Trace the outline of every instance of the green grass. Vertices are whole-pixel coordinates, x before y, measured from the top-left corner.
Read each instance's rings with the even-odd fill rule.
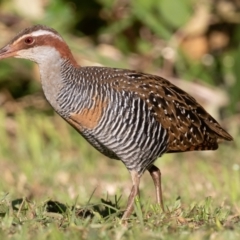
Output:
[[[129,174],[121,162],[107,159],[95,150],[58,116],[50,114],[44,114],[34,111],[19,110],[15,116],[8,116],[4,110],[0,110],[0,166],[1,172],[0,191],[0,239],[147,239],[240,239],[240,166],[239,157],[240,137],[236,134],[234,143],[222,144],[218,151],[197,153],[167,154],[157,161],[157,165],[162,170],[164,199],[167,210],[164,214],[155,202],[154,186],[148,173],[144,174],[140,186],[141,198],[136,200],[134,213],[126,226],[121,224],[120,217],[124,209],[131,186],[131,182]]]
[[[134,213],[126,226],[121,224],[120,217],[124,209],[131,186],[131,180],[128,172],[121,162],[107,159],[95,150],[59,117],[48,112],[41,113],[36,110],[21,110],[21,101],[25,100],[24,107],[41,109],[38,99],[39,84],[28,79],[39,79],[38,73],[31,63],[12,59],[1,62],[0,80],[1,84],[0,103],[0,239],[112,239],[192,239],[231,240],[240,239],[240,136],[239,115],[225,123],[236,141],[221,145],[217,152],[196,152],[165,155],[155,163],[162,170],[164,202],[167,210],[164,214],[155,203],[154,186],[148,173],[144,174],[140,186],[141,198],[136,200]],[[50,1],[41,8],[44,12],[43,23],[59,29],[70,46],[81,65],[93,65],[86,60],[112,67],[129,68],[150,73],[194,81],[208,82],[218,89],[222,88],[230,100],[226,112],[222,111],[223,117],[236,112],[239,102],[239,60],[238,41],[234,41],[240,30],[221,11],[215,10],[222,8],[217,3],[207,10],[210,17],[222,20],[215,23],[208,21],[205,39],[209,45],[213,35],[218,36],[215,30],[229,26],[232,30],[228,33],[224,30],[221,38],[232,39],[227,46],[216,50],[209,48],[208,56],[213,63],[205,64],[202,57],[196,62],[186,57],[179,41],[179,30],[184,30],[183,21],[170,22],[179,18],[155,13],[161,10],[154,7],[158,1],[132,1],[137,5],[130,9],[125,1],[113,2],[104,0],[98,1],[99,8],[92,7],[92,1],[72,1],[74,10],[69,16],[70,7],[61,0]],[[10,1],[1,1],[1,10],[10,22],[3,21],[1,40],[3,45],[24,25],[31,25],[27,14],[22,22],[20,9],[12,10]],[[191,1],[186,1],[182,9],[177,9],[178,13],[195,10],[196,14],[202,6]],[[170,5],[175,5],[175,1],[162,1],[165,8],[170,6],[169,11],[176,11]],[[84,35],[84,26],[94,31],[93,36],[79,37]],[[171,59],[163,50],[171,49],[177,56]],[[203,103],[214,107],[215,112],[219,111],[220,105],[213,106],[210,100]],[[19,18],[20,26],[14,23],[16,14]],[[164,41],[163,36],[171,38]],[[97,26],[99,21],[105,24]],[[78,35],[69,35],[69,31]],[[184,19],[187,14],[181,14]],[[187,39],[193,36],[187,34]]]

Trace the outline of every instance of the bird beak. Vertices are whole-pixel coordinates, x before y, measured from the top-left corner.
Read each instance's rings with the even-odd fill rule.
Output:
[[[6,46],[0,49],[0,60],[3,59],[16,56],[16,51],[13,51],[11,47],[8,45],[6,45]]]

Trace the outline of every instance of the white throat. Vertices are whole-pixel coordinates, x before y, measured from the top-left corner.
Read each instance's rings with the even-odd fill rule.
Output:
[[[35,47],[31,49],[21,50],[18,52],[19,58],[23,58],[31,60],[37,63],[39,66],[40,75],[43,91],[48,102],[52,105],[55,110],[59,110],[59,106],[56,100],[62,85],[61,67],[63,59],[62,58],[58,51],[54,48],[50,46],[38,46],[40,47]]]

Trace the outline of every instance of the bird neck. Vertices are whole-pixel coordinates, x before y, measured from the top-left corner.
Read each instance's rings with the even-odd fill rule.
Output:
[[[62,57],[62,56],[59,52],[52,48],[49,52],[49,57],[44,59],[44,61],[40,61],[38,62],[40,74],[41,81],[44,94],[47,100],[57,112],[59,109],[59,104],[57,101],[58,96],[67,79],[64,78],[65,74],[63,74],[66,70],[67,68],[71,76],[71,68],[73,73],[74,69],[75,67],[76,69],[75,63]]]

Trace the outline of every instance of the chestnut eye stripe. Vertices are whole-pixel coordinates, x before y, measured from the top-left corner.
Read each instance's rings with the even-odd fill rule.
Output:
[[[27,40],[26,39],[30,38],[29,39],[34,37],[45,36],[49,35],[50,36],[58,39],[59,40],[63,41],[63,39],[59,36],[49,31],[45,30],[38,30],[34,32],[33,32],[30,34],[24,35],[16,40],[14,43],[15,44],[23,40],[23,38],[26,43],[29,43],[25,41]]]

